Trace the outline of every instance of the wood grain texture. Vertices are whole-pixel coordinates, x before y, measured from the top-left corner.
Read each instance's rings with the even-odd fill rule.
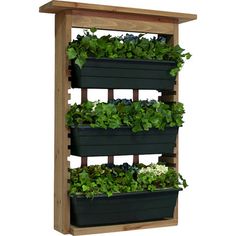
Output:
[[[72,27],[71,15],[64,12],[63,13],[57,14],[55,20],[55,149],[54,153],[55,157],[54,162],[54,228],[60,232],[64,233],[68,233],[70,228],[69,209],[68,186],[68,171],[69,163],[66,158],[70,155],[68,148],[69,143],[68,134],[68,129],[66,126],[65,115],[69,108],[68,103],[68,89],[70,86],[68,79],[68,62],[66,54],[66,48],[67,44],[71,41],[71,25]]]
[[[158,227],[173,226],[177,225],[179,223],[174,219],[169,219],[171,220],[166,220],[152,221],[148,222],[134,223],[118,225],[105,226],[89,227],[78,228],[73,226],[71,226],[71,234],[76,236],[77,235],[84,235],[93,234],[113,232],[123,231],[136,230],[152,228]]]
[[[95,27],[98,29],[114,30],[121,31],[142,32],[145,33],[155,33],[157,32],[168,35],[173,34],[174,29],[172,23],[162,22],[158,22],[158,24],[157,25],[157,21],[153,22],[147,21],[141,17],[137,17],[139,20],[128,19],[130,18],[126,16],[123,16],[123,19],[111,18],[105,16],[107,15],[101,16],[93,16],[88,15],[74,14],[72,17],[72,24],[74,28],[90,28]]]
[[[153,10],[141,9],[124,7],[112,6],[102,5],[92,4],[73,2],[56,1],[52,1],[40,7],[39,11],[41,12],[48,13],[56,13],[67,10],[91,10],[101,12],[123,13],[130,14],[144,15],[155,16],[167,19],[172,19],[174,22],[181,23],[197,19],[197,15],[193,14],[180,13],[163,11]]]
[[[69,216],[69,199],[67,194],[68,188],[67,184],[68,174],[67,169],[69,165],[67,158],[70,154],[68,150],[69,141],[68,136],[68,130],[65,124],[65,114],[68,109],[68,88],[70,88],[70,84],[67,77],[69,76],[68,65],[68,61],[66,57],[65,50],[71,38],[71,27],[80,27],[85,28],[96,27],[100,29],[105,29],[125,31],[144,32],[156,33],[168,35],[171,43],[178,44],[178,24],[197,19],[196,15],[170,12],[158,11],[130,8],[71,2],[56,1],[52,1],[39,8],[40,12],[51,13],[56,13],[56,71],[55,94],[55,170],[54,221],[55,229],[65,234],[70,232],[74,235],[81,235],[141,229],[177,225],[178,221],[178,203],[174,214],[174,219],[130,224],[95,227],[83,228],[70,227]],[[174,90],[176,94],[162,93],[162,99],[168,101],[178,101],[179,91],[178,92],[179,81],[177,76],[177,81]],[[178,171],[179,150],[178,145],[179,140],[177,136],[175,151],[175,155],[173,163]],[[87,100],[87,89],[82,92],[82,101]],[[87,157],[82,157],[82,165],[87,165]],[[164,156],[162,158],[170,162],[172,157]],[[134,98],[138,100],[138,95],[134,90]],[[134,162],[138,160],[134,155]],[[113,161],[113,157],[110,157],[110,161]]]
[[[179,79],[178,74],[176,78],[176,83],[173,91],[170,91],[162,92],[162,94],[159,98],[160,101],[167,102],[178,102],[179,100]],[[169,166],[174,167],[178,172],[179,158],[179,141],[178,136],[177,134],[176,141],[176,145],[174,149],[173,156],[171,157],[164,155],[161,157],[159,157],[159,160],[164,162],[166,161],[168,165]],[[168,37],[169,41],[169,43],[173,45],[177,45],[179,41],[179,25],[177,24],[173,24],[174,30],[173,35]],[[176,206],[174,213],[174,218],[178,223],[178,200]],[[171,158],[174,156],[175,156],[175,158]]]
[[[171,156],[172,157],[163,155],[159,157],[159,161],[162,162],[171,163],[172,164],[176,164],[176,155],[175,157]]]
[[[177,171],[178,173],[179,167],[179,136],[177,133],[176,142],[176,146],[174,152],[176,156],[175,161],[175,168]],[[172,43],[173,45],[177,45],[179,42],[179,28],[178,24],[174,24],[174,33],[172,39]],[[172,101],[177,102],[179,101],[179,76],[177,75],[176,79],[176,83],[174,87],[175,94]],[[178,199],[177,201],[174,213],[174,218],[178,223]]]

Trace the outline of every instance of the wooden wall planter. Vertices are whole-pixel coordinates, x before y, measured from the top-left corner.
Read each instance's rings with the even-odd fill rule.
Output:
[[[160,91],[165,90],[173,90],[175,82],[175,77],[171,76],[170,73],[171,69],[176,68],[176,63],[171,61],[140,60],[128,59],[103,59],[89,58],[86,62],[82,69],[72,61],[72,73],[71,82],[72,88],[107,88],[130,89],[155,89]]]
[[[171,189],[167,189],[165,190],[160,190],[153,192],[140,192],[134,193],[116,194],[111,197],[108,197],[103,195],[97,196],[93,199],[88,199],[84,196],[72,197],[70,198],[71,210],[71,224],[78,227],[98,226],[105,225],[128,223],[148,221],[154,220],[158,220],[168,218],[173,218],[173,215],[179,190]]]
[[[113,218],[114,222],[123,222],[118,224],[102,226],[77,227],[70,224],[70,215],[73,214],[73,207],[70,208],[70,200],[68,194],[68,169],[69,165],[68,158],[72,151],[68,149],[71,140],[68,138],[69,130],[66,126],[65,115],[69,108],[68,100],[70,99],[68,89],[71,88],[69,65],[66,53],[66,49],[69,42],[71,42],[71,32],[72,28],[90,28],[95,27],[99,29],[114,30],[144,33],[156,33],[165,37],[170,43],[174,45],[178,44],[178,32],[179,24],[197,19],[196,15],[189,14],[160,11],[91,4],[59,1],[54,0],[40,7],[40,12],[55,14],[55,150],[54,158],[55,162],[54,167],[55,172],[54,185],[54,228],[58,231],[64,234],[82,235],[140,229],[178,225],[178,205],[175,206],[174,214],[159,215],[145,219],[137,219],[144,222],[137,222],[134,219],[130,218],[125,221]],[[108,99],[113,99],[113,88],[121,88],[121,86],[127,86],[133,89],[133,99],[138,100],[138,88],[153,89],[146,86],[147,80],[139,85],[130,78],[126,79],[124,85],[115,84],[114,86],[107,84],[99,85],[100,81],[96,75],[97,86],[105,86],[108,90]],[[161,100],[168,102],[178,102],[178,86],[179,82],[177,76],[175,84],[172,90],[162,92]],[[173,165],[178,171],[178,138],[177,136],[176,147],[170,156],[162,156],[160,160]],[[88,84],[84,84],[76,78],[76,85],[72,80],[73,86],[82,87],[81,92],[81,101],[87,101],[87,89]],[[86,218],[91,213],[85,209],[84,215],[80,218],[81,222],[71,222],[76,225],[82,224],[87,226]],[[87,199],[74,199],[71,203],[79,201],[78,206],[89,207]],[[108,199],[106,198],[103,204],[107,210],[108,201],[115,201],[116,197]],[[81,156],[81,163],[87,166],[87,156]],[[100,221],[100,216],[99,214],[96,221],[89,224],[105,224]],[[114,156],[108,156],[108,163],[114,162]],[[133,162],[138,163],[139,157],[134,154]],[[155,220],[164,217],[173,217],[172,219]],[[137,204],[136,202],[135,207],[141,207],[144,202]],[[131,195],[125,196],[125,200],[135,196]],[[145,196],[145,205],[150,200],[148,194],[148,201]],[[142,197],[136,199],[136,195],[134,201],[134,203],[137,199],[141,201]],[[84,76],[87,72],[79,72]],[[101,200],[95,199],[94,204]],[[152,76],[144,79],[152,79]],[[126,81],[132,80],[131,84]],[[137,223],[127,223],[134,221]],[[159,201],[153,201],[154,204]],[[152,88],[157,90],[157,87]],[[131,206],[128,203],[127,207]],[[131,213],[131,209],[128,213],[127,214]],[[109,221],[104,223],[109,224]]]
[[[132,132],[130,128],[126,127],[119,128],[115,129],[107,129],[84,127],[80,127],[78,128],[71,128],[71,154],[79,156],[93,156],[116,155],[122,155],[143,154],[172,153],[175,146],[176,138],[178,130],[178,127],[168,128],[162,131],[155,129],[151,129],[148,131],[137,132],[137,133]]]

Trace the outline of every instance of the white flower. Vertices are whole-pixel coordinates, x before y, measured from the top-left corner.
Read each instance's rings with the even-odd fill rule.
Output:
[[[92,111],[95,111],[95,109],[97,105],[99,102],[100,101],[95,101],[97,102],[93,102],[93,106],[94,105],[92,109]]]
[[[153,164],[153,162],[150,166],[146,167],[140,169],[139,173],[144,173],[142,174],[149,173],[153,173],[153,174],[158,176],[164,174],[166,174],[168,171],[168,167],[164,166],[166,165]]]

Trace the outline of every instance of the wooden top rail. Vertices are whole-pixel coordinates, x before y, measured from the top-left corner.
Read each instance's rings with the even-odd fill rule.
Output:
[[[58,13],[62,11],[72,10],[77,11],[78,15],[80,11],[85,12],[91,12],[100,14],[103,13],[107,14],[108,13],[112,13],[120,15],[124,14],[125,15],[134,15],[139,16],[142,18],[145,16],[152,17],[157,20],[157,17],[159,21],[175,23],[182,23],[197,19],[197,15],[193,14],[191,14],[171,12],[152,10],[133,8],[122,7],[92,4],[74,2],[70,2],[60,1],[53,0],[44,5],[40,7],[39,11],[43,13]]]

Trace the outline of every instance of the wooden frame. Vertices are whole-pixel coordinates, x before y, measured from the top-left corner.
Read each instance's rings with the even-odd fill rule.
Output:
[[[169,40],[174,45],[178,43],[178,24],[197,19],[196,15],[190,14],[169,12],[112,6],[70,2],[56,1],[52,1],[40,7],[40,12],[49,13],[55,13],[55,108],[55,140],[54,201],[54,228],[58,231],[65,234],[70,233],[74,235],[82,235],[100,233],[121,231],[178,225],[178,207],[176,207],[173,219],[167,220],[118,225],[82,228],[77,228],[70,225],[70,212],[68,192],[68,170],[69,164],[67,159],[70,154],[68,147],[69,143],[68,134],[68,130],[65,123],[65,114],[69,108],[68,102],[69,98],[68,89],[70,88],[68,65],[68,61],[66,55],[66,48],[71,39],[71,28],[86,28],[95,27],[99,29],[140,32],[156,33],[170,36]],[[166,161],[178,170],[178,136],[174,153],[170,156],[163,155],[158,159]],[[175,91],[162,93],[162,95],[159,99],[163,101],[178,101],[178,77],[174,90]],[[87,89],[82,89],[81,98],[82,101],[87,100]],[[133,99],[138,100],[139,95],[137,90],[133,90]],[[113,90],[109,88],[108,93],[108,99],[113,98]],[[87,165],[87,157],[82,157],[81,165]],[[111,163],[114,161],[114,157],[109,155],[108,162]],[[139,158],[136,154],[133,159],[136,164],[139,160]]]

